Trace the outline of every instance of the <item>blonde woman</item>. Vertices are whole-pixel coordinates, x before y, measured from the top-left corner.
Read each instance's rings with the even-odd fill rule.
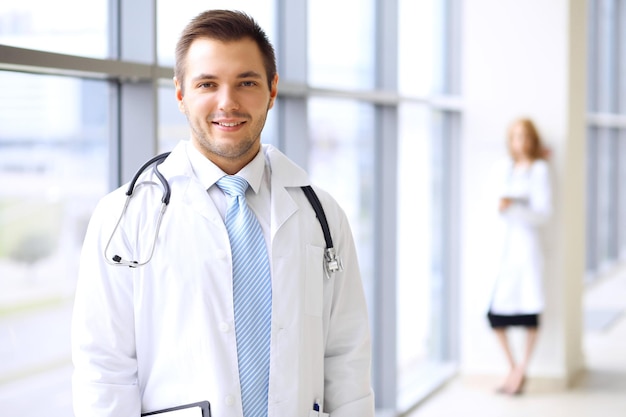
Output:
[[[496,259],[499,263],[488,314],[488,319],[506,356],[509,366],[509,372],[498,392],[514,395],[522,393],[526,379],[526,371],[536,343],[540,315],[544,307],[543,286],[543,260],[544,256],[541,239],[541,228],[548,220],[552,211],[552,197],[549,167],[545,160],[546,152],[536,128],[532,121],[525,118],[514,120],[508,131],[508,148],[510,157],[499,169],[498,202],[496,207],[501,228],[501,241],[496,243]],[[526,342],[523,357],[517,361],[512,352],[507,335],[507,329],[513,326],[522,326],[526,331]]]

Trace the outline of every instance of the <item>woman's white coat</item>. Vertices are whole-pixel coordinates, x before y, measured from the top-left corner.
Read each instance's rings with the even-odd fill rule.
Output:
[[[494,198],[491,205],[492,210],[497,213],[499,199],[503,197],[513,197],[518,201],[499,215],[492,251],[496,265],[490,308],[494,314],[509,315],[542,313],[544,305],[543,277],[544,273],[544,246],[543,229],[550,218],[552,211],[552,189],[548,164],[542,160],[536,160],[529,168],[515,171],[511,161],[502,162],[496,166],[491,178],[497,179],[493,189]]]
[[[184,147],[181,143],[159,168],[172,186],[171,201],[165,213],[151,263],[139,268],[112,266],[104,261],[104,250],[122,208],[125,198],[123,187],[103,198],[95,211],[86,236],[81,261],[73,322],[74,398],[76,416],[137,416],[143,412],[204,400],[210,400],[213,416],[242,417],[233,316],[231,257],[228,234],[219,212],[192,172]],[[306,174],[272,146],[264,146],[262,151],[271,166],[271,256],[273,298],[269,400],[269,417],[308,417],[314,401],[319,400],[333,417],[373,416],[373,396],[370,385],[370,338],[366,308],[353,239],[345,214],[326,192],[316,189],[327,216],[335,246],[343,262],[344,270],[327,277],[323,265],[324,238],[314,212],[299,186],[311,184]],[[125,259],[145,260],[149,255],[162,193],[161,185],[140,185],[111,243],[108,257],[118,254]],[[150,171],[140,181],[161,184]]]

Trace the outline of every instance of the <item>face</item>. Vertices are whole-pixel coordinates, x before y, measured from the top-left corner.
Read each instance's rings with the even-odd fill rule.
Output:
[[[516,159],[527,159],[530,153],[532,146],[532,139],[523,124],[518,124],[512,128],[511,135],[510,144],[512,152]]]
[[[187,117],[191,131],[191,141],[198,150],[228,174],[234,174],[254,158],[260,148],[260,137],[269,109],[273,107],[277,92],[278,75],[274,77],[270,87],[267,83],[267,76],[260,51],[254,40],[246,39],[225,43],[214,39],[201,38],[193,41],[187,54],[184,87],[175,78],[176,95],[180,109]]]

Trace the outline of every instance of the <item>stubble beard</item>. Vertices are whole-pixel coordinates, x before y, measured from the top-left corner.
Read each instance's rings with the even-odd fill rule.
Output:
[[[192,120],[186,111],[185,114],[192,132],[199,146],[203,149],[205,154],[211,154],[225,159],[234,160],[239,159],[248,154],[253,147],[259,146],[260,136],[265,124],[269,107],[266,113],[254,124],[250,135],[244,137],[230,144],[220,144],[210,132],[212,124],[210,116],[203,121],[207,127],[203,129],[201,124]],[[246,124],[250,123],[251,117],[248,116]]]

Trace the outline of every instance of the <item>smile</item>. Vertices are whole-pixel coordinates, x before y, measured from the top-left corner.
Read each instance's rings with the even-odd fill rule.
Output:
[[[226,127],[234,127],[242,124],[246,122],[213,122],[216,124]]]

